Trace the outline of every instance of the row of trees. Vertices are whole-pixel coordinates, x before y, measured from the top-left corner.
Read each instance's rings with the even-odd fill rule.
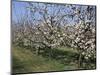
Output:
[[[48,50],[49,47],[49,50],[55,48],[63,46],[67,46],[78,49],[79,55],[79,67],[81,66],[82,62],[82,58],[83,58],[87,61],[93,60],[94,62],[96,58],[96,48],[95,43],[96,45],[96,41],[95,21],[95,6],[89,6],[71,5],[53,4],[45,3],[47,4],[41,3],[28,3],[28,6],[24,8],[28,11],[26,13],[22,19],[16,23],[17,22],[13,21],[12,26],[12,40],[13,44],[17,45],[18,46],[24,47],[31,48],[31,50],[36,50],[36,54],[39,54],[40,50]],[[52,51],[49,51],[51,56],[52,52]]]

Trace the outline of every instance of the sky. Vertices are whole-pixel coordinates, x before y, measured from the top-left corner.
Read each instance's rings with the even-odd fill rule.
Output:
[[[19,19],[20,19],[21,16],[25,15],[26,9],[25,8],[27,7],[27,3],[25,2],[23,2],[19,1],[21,2],[17,1],[12,1],[12,19],[16,21]]]
[[[26,8],[29,7],[29,3],[28,5],[29,2],[25,2],[13,0],[12,3],[12,20],[16,22],[19,20],[20,22],[20,19],[26,15],[28,14],[26,13],[30,14],[28,17],[28,19],[31,19],[30,17],[32,17],[32,15],[28,9]],[[56,5],[54,4],[50,4],[51,7],[49,8],[48,9],[49,14],[54,14],[52,13],[56,11],[54,10],[58,10],[59,6],[61,8],[61,6],[63,10],[61,10],[62,15],[63,14],[67,13],[67,14],[71,13],[69,14],[73,14],[73,12],[70,7],[66,7],[66,8],[63,9],[63,5],[61,4],[57,4],[58,6],[57,7],[53,5]],[[75,16],[73,21],[72,17],[71,19],[71,17],[67,17],[64,19],[68,22],[67,23],[71,24],[75,24],[75,23],[74,20],[76,20],[77,20],[77,16]],[[36,12],[32,19],[33,19],[33,18],[37,19],[41,19],[41,14],[40,16],[39,12]],[[84,10],[86,7],[87,6],[77,5],[72,5],[78,8],[78,10],[81,6],[81,9],[84,13]],[[33,3],[33,5],[37,7],[37,3],[35,2],[30,2]],[[40,3],[40,8],[43,8],[43,3]],[[66,5],[68,6],[68,4]],[[65,11],[65,12],[64,13],[64,11]]]

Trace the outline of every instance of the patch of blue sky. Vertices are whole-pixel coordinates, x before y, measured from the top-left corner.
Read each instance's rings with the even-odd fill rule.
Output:
[[[17,1],[19,2],[15,1],[12,1],[12,18],[15,22],[16,21],[21,19],[21,16],[24,16],[27,12],[27,8],[26,10],[27,4],[26,2],[21,2]]]
[[[14,1],[12,1],[12,19],[15,21],[21,20],[21,17],[23,17],[27,15],[28,15],[28,18],[26,18],[30,20],[35,19],[40,20],[43,16],[42,17],[41,13],[44,14],[41,12],[45,12],[43,11],[45,7],[44,3],[30,2],[32,3],[28,2]],[[58,15],[59,18],[60,15],[67,14],[71,14],[71,15],[75,12],[72,10],[72,7],[68,6],[72,4],[56,4],[52,3],[54,4],[50,3],[45,3],[48,7],[47,9],[48,13],[47,11],[48,16],[46,17],[54,15]],[[66,15],[65,19],[66,23],[71,24],[75,24],[75,22],[78,22],[78,16],[74,16],[74,21],[72,17],[71,19],[71,16],[70,16],[67,17]],[[85,11],[87,7],[88,6],[78,5],[71,5],[77,9],[81,9],[81,13],[82,11],[84,15],[85,14],[84,10]],[[35,11],[34,16],[31,12],[31,11],[28,10],[27,7],[31,6],[29,7],[33,6],[37,8],[39,7],[41,10],[36,10],[36,13]],[[60,8],[60,13],[61,14],[57,13],[59,10]]]

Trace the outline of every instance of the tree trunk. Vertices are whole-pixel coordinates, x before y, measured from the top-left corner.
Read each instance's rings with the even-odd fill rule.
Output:
[[[78,49],[79,56],[78,61],[78,68],[81,68],[82,64],[82,53],[81,55],[82,51],[81,49]]]
[[[82,56],[80,51],[78,62],[78,68],[80,68],[82,64]]]
[[[39,55],[39,51],[41,50],[37,49],[36,51],[36,55]]]

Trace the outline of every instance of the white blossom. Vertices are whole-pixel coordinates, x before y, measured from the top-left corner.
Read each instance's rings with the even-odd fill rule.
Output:
[[[47,34],[45,31],[44,34]]]
[[[85,59],[88,60],[88,56],[85,56]]]
[[[61,40],[63,40],[62,36],[60,39]]]
[[[58,37],[60,37],[60,34],[58,34]]]
[[[65,32],[64,34],[63,32],[63,36],[66,36]]]
[[[34,32],[37,34],[39,34],[39,32]]]

